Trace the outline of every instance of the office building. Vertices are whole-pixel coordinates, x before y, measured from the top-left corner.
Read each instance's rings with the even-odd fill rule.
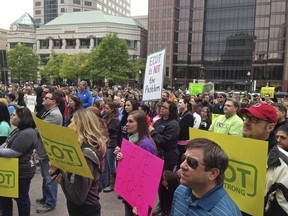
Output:
[[[45,24],[49,22],[57,17],[66,13],[77,12],[82,11],[101,10],[111,15],[120,16],[130,16],[130,0],[33,0],[33,5],[34,17],[37,22],[41,24]]]
[[[170,77],[172,84],[176,87],[182,86],[188,87],[189,82],[197,81],[214,82],[216,90],[225,90],[228,88],[253,91],[267,85],[274,86],[283,91],[287,91],[288,77],[288,31],[287,33],[288,18],[287,14],[288,8],[288,4],[286,0],[172,0],[149,0],[149,8],[148,15],[149,19],[148,32],[148,53],[154,52],[163,48],[167,48],[166,65],[166,74]]]

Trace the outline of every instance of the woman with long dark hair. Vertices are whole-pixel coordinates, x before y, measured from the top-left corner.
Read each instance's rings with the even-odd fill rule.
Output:
[[[124,107],[123,116],[120,123],[119,133],[118,146],[121,146],[121,143],[123,138],[128,139],[127,125],[127,119],[130,113],[135,110],[138,110],[138,105],[137,101],[132,99],[129,99],[125,101]]]
[[[31,204],[29,196],[29,192],[31,180],[36,172],[36,166],[33,155],[36,143],[38,139],[36,129],[35,131],[36,126],[31,113],[27,107],[22,107],[15,109],[12,115],[12,123],[16,128],[10,134],[7,139],[5,143],[0,146],[0,157],[15,158],[19,158],[19,186],[19,197],[15,198],[18,208],[18,212],[19,216],[29,216],[30,214]],[[1,197],[3,216],[13,216],[13,202],[12,198],[5,197]]]
[[[129,134],[129,141],[135,144],[149,152],[155,155],[156,155],[156,148],[149,131],[148,126],[146,115],[143,111],[137,110],[132,112],[131,111],[127,119],[127,131]],[[133,210],[132,206],[130,205],[125,201],[124,200],[125,208],[125,216],[132,216],[134,215],[132,210]],[[123,156],[119,147],[117,147],[114,152],[117,156],[117,160],[122,160]]]
[[[107,151],[105,159],[105,163],[108,168],[109,176],[109,185],[103,189],[103,192],[110,192],[114,190],[115,179],[116,175],[116,158],[114,152],[115,149],[117,145],[118,139],[118,133],[120,125],[120,122],[118,118],[118,108],[115,103],[109,102],[105,105],[105,114],[103,118],[108,128],[109,136],[109,141],[107,144]]]
[[[82,105],[82,101],[76,96],[72,95],[70,96],[69,97],[69,101],[68,99],[69,106],[67,115],[64,126],[66,126],[67,127],[71,122],[72,117],[75,112],[79,109],[83,108]]]

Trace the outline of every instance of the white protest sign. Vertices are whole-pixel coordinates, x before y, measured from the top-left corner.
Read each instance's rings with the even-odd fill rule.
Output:
[[[163,74],[164,70],[165,58],[166,49],[162,50],[162,51],[155,53],[152,54],[147,57],[146,67],[144,83],[143,88],[143,101],[161,99],[162,90],[163,84]]]
[[[33,113],[35,109],[36,101],[36,96],[32,95],[27,95],[26,100],[26,105],[28,109],[29,107],[29,110]]]

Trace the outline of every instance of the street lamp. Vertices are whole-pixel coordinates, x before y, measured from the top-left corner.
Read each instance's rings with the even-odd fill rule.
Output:
[[[139,71],[138,74],[139,72],[138,79],[138,89],[142,88],[141,87],[141,82],[140,84],[141,80],[141,75],[142,71],[140,69]]]
[[[249,86],[248,91],[248,93],[251,89],[251,82],[250,78],[251,72],[249,70],[247,73],[249,85],[248,88]]]

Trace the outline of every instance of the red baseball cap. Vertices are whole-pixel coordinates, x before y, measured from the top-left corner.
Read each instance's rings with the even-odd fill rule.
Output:
[[[260,119],[267,119],[273,123],[277,123],[277,113],[274,107],[269,104],[260,102],[261,103],[257,103],[252,106],[248,108],[243,109],[242,108],[241,113],[245,113],[248,112],[253,116]]]

